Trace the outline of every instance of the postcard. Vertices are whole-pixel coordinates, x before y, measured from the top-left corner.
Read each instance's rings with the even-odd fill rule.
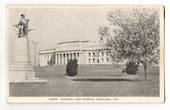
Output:
[[[20,5],[11,5],[6,5],[6,52],[7,56],[6,63],[7,73],[6,77],[7,101],[9,103],[163,103],[165,98],[164,89],[164,18],[164,6],[156,5]]]

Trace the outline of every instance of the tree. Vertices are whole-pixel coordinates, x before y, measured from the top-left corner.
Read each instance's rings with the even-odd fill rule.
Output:
[[[147,73],[146,71],[149,64],[154,63],[158,63],[159,61],[159,13],[157,13],[160,11],[154,8],[135,8],[131,9],[127,8],[129,9],[119,9],[109,12],[107,16],[107,20],[109,21],[110,25],[111,26],[106,28],[107,27],[100,27],[98,31],[99,35],[106,38],[107,39],[106,43],[106,47],[110,49],[111,49],[111,56],[113,60],[114,61],[118,62],[123,60],[134,61],[143,65],[145,78],[147,78]],[[110,29],[110,30],[108,34],[108,29]]]
[[[78,68],[77,59],[71,59],[67,62],[69,63],[66,65],[66,75],[71,76],[76,76],[78,73]]]

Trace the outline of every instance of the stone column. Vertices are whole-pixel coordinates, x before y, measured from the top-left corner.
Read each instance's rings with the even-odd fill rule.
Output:
[[[30,54],[30,42],[28,37],[24,37],[20,38],[17,37],[15,40],[15,45],[14,50],[15,48],[14,52],[15,52],[13,56],[11,64],[9,66],[9,82],[12,83],[22,83],[39,82],[46,82],[46,80],[40,80],[39,78],[35,77],[35,72],[31,63]]]
[[[64,65],[64,54],[62,54],[62,65]]]
[[[79,64],[82,64],[82,53],[80,51],[79,56],[80,56],[79,59]]]
[[[67,55],[67,61],[68,63],[69,56],[68,52],[66,55]]]
[[[55,65],[57,65],[57,54],[55,52]]]
[[[61,54],[58,54],[58,59],[59,57],[58,61],[58,65],[60,65],[61,59],[60,61],[61,57]]]
[[[58,65],[58,54],[56,54],[56,60],[55,58],[56,62],[56,65]]]
[[[61,61],[61,65],[63,65],[63,53],[61,54],[62,56]]]
[[[68,62],[70,58],[69,52],[68,55]]]

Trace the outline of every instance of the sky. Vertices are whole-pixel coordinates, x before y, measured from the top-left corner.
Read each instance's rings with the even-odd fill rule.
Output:
[[[13,44],[13,42],[16,37],[17,29],[16,29],[11,25],[17,24],[20,18],[20,14],[22,14],[22,13],[26,15],[26,18],[30,19],[29,25],[29,29],[30,28],[36,29],[32,31],[29,34],[30,39],[31,39],[39,43],[40,50],[41,49],[55,48],[57,44],[57,43],[65,41],[82,40],[89,40],[98,42],[98,36],[97,31],[100,25],[101,26],[106,25],[108,24],[107,19],[107,14],[111,9],[112,8],[101,7],[95,8],[97,7],[89,7],[85,6],[83,7],[76,6],[68,7],[70,6],[61,7],[63,6],[54,7],[50,7],[46,8],[42,7],[32,7],[28,6],[26,7],[10,7],[7,14],[8,18],[8,28],[9,38],[11,39],[10,44]]]
[[[17,38],[17,34],[16,36],[18,30],[14,27],[12,25],[18,24],[20,17],[21,14],[25,14],[26,18],[30,19],[29,26],[30,29],[36,29],[28,33],[29,38],[35,42],[39,43],[38,48],[39,46],[39,50],[54,49],[57,45],[57,43],[69,41],[85,40],[89,40],[98,42],[99,41],[98,32],[99,27],[102,26],[109,25],[108,21],[107,20],[107,13],[116,9],[123,8],[126,10],[130,8],[129,7],[115,6],[83,6],[51,6],[45,5],[47,6],[40,5],[42,6],[38,6],[32,5],[33,6],[25,5],[12,6],[8,5],[7,10],[7,35],[9,39],[8,41],[7,39],[9,46],[9,54],[11,57],[14,52],[15,54],[15,47],[14,43],[16,38]]]

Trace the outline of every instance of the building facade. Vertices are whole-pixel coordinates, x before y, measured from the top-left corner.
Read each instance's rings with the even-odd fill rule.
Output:
[[[78,60],[78,64],[112,64],[110,55],[109,54],[109,50],[107,49],[102,48],[98,43],[92,41],[86,40],[88,41],[74,41],[62,42],[57,44],[56,48],[47,50],[40,50],[39,53],[40,66],[57,65],[66,65],[70,59],[76,59]]]

